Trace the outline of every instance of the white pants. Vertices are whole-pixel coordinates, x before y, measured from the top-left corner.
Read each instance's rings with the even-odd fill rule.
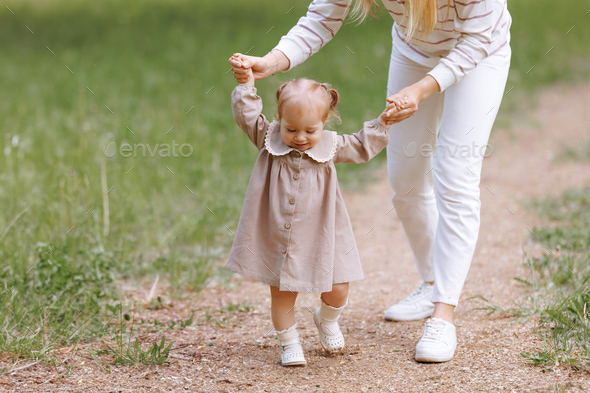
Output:
[[[501,102],[507,78],[511,54],[511,48],[507,44],[501,50],[484,60],[458,83],[451,86],[441,93],[435,93],[420,103],[415,115],[391,127],[387,154],[389,179],[393,192],[392,200],[413,252],[420,277],[425,281],[434,281],[434,294],[431,301],[457,305],[473,256],[478,237],[480,224],[480,179],[483,157],[489,155],[494,151],[487,144],[492,127]],[[393,94],[425,77],[432,66],[417,63],[409,59],[398,50],[394,41],[390,65],[387,96]]]

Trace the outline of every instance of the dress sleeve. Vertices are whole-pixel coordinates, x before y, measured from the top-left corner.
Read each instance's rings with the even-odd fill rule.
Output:
[[[376,119],[364,123],[363,129],[356,133],[348,135],[337,135],[338,143],[336,152],[333,159],[333,163],[366,163],[383,150],[388,145],[390,136],[389,129],[382,127]]]
[[[441,59],[438,63],[428,74],[437,80],[442,92],[449,86],[459,81],[487,57],[497,49],[507,44],[506,39],[495,39],[498,33],[496,29],[498,25],[504,19],[505,6],[500,15],[494,15],[494,6],[497,0],[464,0],[454,2],[456,13],[453,24],[454,31],[460,34],[456,46],[450,50],[448,55]]]
[[[290,30],[287,35],[283,36],[278,45],[274,48],[283,52],[290,61],[290,69],[300,64],[317,52],[328,42],[332,39],[340,28],[349,10],[352,0],[315,0],[309,5],[307,14],[298,21],[297,25]]]
[[[253,143],[257,146],[259,150],[264,146],[266,132],[269,126],[269,123],[261,112],[263,107],[261,98],[256,93],[257,91],[255,87],[240,86],[235,87],[232,93],[231,100],[232,110],[234,119],[237,124],[246,134]]]

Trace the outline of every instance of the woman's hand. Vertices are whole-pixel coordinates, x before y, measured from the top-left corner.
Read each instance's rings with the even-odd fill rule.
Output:
[[[417,92],[412,89],[412,85],[403,89],[399,92],[388,97],[387,100],[388,104],[386,110],[386,122],[392,124],[400,122],[414,115],[418,108],[419,101],[417,98]]]
[[[435,79],[429,75],[425,75],[427,76],[418,82],[403,89],[397,93],[392,95],[387,98],[388,105],[385,111],[385,120],[387,124],[392,124],[400,122],[412,116],[417,112],[419,103],[433,93],[440,91],[439,85]]]
[[[240,72],[234,71],[234,76],[241,85],[253,87],[255,80],[252,68],[248,66],[252,63],[246,58],[246,56],[236,53],[229,59],[229,63],[232,64],[232,69],[236,69]]]
[[[263,57],[250,56],[236,53],[228,60],[232,67],[233,74],[239,83],[246,83],[247,81],[246,77],[248,68],[251,68],[255,81],[266,78],[270,75],[279,71],[283,71],[289,69],[290,63],[289,59],[279,50],[274,50]]]
[[[254,76],[254,81],[262,79],[266,77],[270,70],[271,66],[264,58],[249,56],[238,53],[235,53],[228,61],[232,67],[233,75],[240,84],[246,84],[249,78],[248,77],[250,73]]]

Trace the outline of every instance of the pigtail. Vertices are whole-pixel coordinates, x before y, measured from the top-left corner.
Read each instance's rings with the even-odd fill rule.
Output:
[[[286,82],[282,84],[281,84],[277,90],[276,95],[277,102],[280,102],[280,97],[282,93],[285,88],[291,81],[287,82]]]
[[[325,83],[320,83],[320,86],[324,88],[328,94],[330,102],[329,103],[329,108],[328,112],[326,116],[326,121],[332,118],[336,118],[338,122],[342,122],[336,110],[336,107],[339,101],[339,94],[336,89],[332,88],[329,84]]]
[[[336,89],[329,87],[328,89],[327,87],[327,91],[330,96],[331,99],[330,104],[330,111],[336,110],[335,109],[339,101],[339,94]]]

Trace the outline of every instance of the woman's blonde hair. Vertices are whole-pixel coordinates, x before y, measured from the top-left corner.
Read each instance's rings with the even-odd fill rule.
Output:
[[[438,0],[405,0],[405,6],[404,19],[406,22],[406,40],[413,38],[424,38],[431,34],[434,30],[438,21]],[[380,11],[381,9],[375,0],[356,0],[352,12],[353,20],[362,21],[370,14],[376,17],[375,8]],[[450,0],[447,0],[447,16],[445,19],[446,21],[450,7]]]
[[[336,109],[339,99],[339,95],[337,91],[328,84],[305,78],[291,80],[284,83],[278,88],[276,93],[277,103],[277,113],[275,117],[280,121],[285,112],[289,111],[292,115],[303,116],[306,112],[311,111],[317,114],[322,120],[324,124],[333,118],[339,121],[340,119],[337,113]]]

